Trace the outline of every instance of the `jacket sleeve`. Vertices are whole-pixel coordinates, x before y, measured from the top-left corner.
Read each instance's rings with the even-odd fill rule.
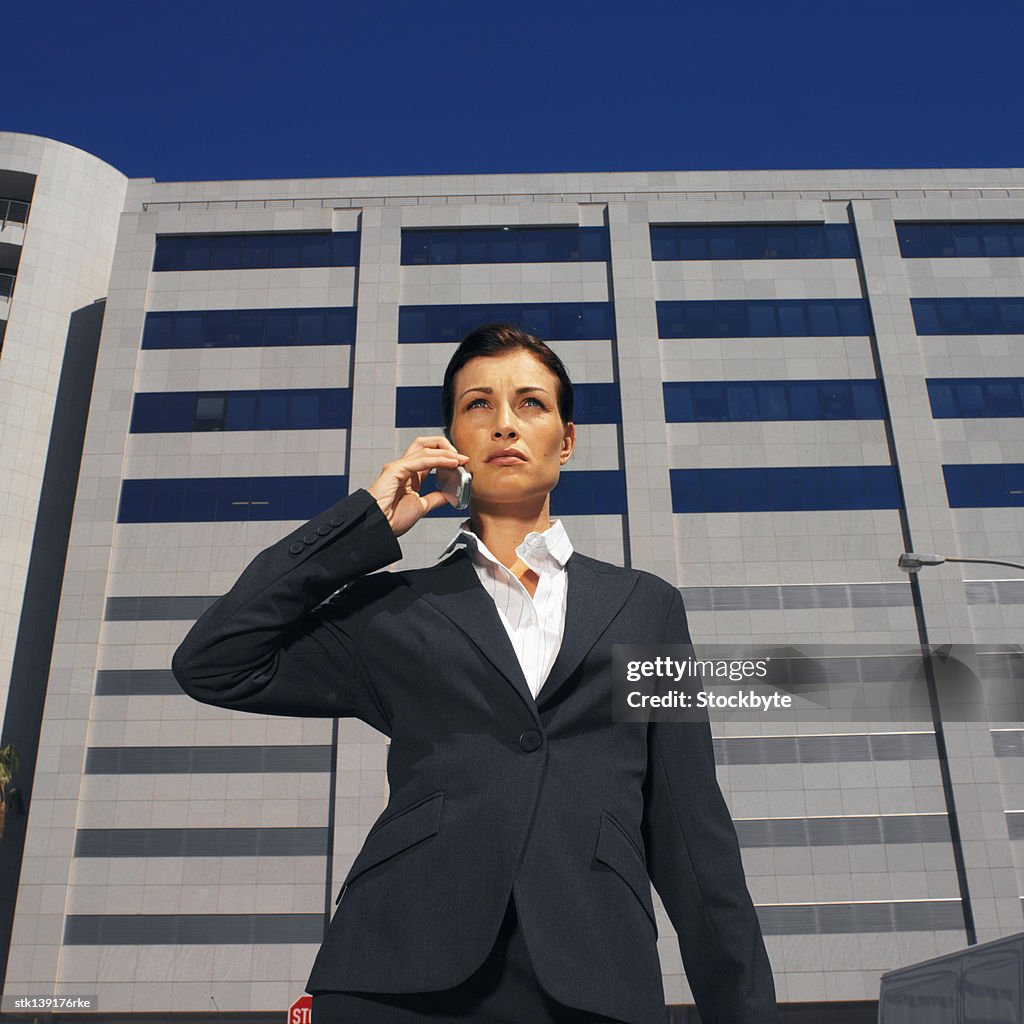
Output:
[[[370,493],[362,488],[255,556],[228,592],[216,600],[196,621],[172,657],[172,672],[185,693],[200,702],[234,710],[297,717],[357,717],[388,735],[391,727],[358,655],[358,634],[366,587],[352,581],[401,558],[401,549],[389,523]]]
[[[717,781],[711,730],[706,714],[702,721],[652,721],[648,727],[648,765],[644,788],[644,815],[642,827],[650,877],[675,928],[685,971],[703,1024],[779,1024],[774,983],[759,923],[745,880],[735,827]],[[674,588],[666,628],[666,644],[690,644],[682,597]]]

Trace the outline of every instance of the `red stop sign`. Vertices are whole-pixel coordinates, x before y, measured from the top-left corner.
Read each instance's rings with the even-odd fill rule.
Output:
[[[287,1024],[311,1024],[312,996],[307,994],[300,997],[291,1005],[288,1011]]]

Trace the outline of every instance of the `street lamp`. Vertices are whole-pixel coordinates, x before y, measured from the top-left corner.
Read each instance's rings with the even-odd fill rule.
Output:
[[[930,566],[939,565],[945,562],[957,562],[976,563],[1003,566],[1024,570],[1024,564],[1009,561],[980,558],[945,556],[935,554],[905,553],[900,554],[898,561],[898,566],[909,573],[916,573],[924,566]]]

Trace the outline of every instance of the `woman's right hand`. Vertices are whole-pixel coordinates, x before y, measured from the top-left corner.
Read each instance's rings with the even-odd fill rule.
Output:
[[[430,470],[440,467],[454,467],[465,464],[470,458],[458,452],[445,436],[416,437],[401,457],[385,465],[379,477],[367,490],[377,501],[388,520],[396,536],[401,536],[425,515],[447,501],[439,490],[420,496],[419,490]]]

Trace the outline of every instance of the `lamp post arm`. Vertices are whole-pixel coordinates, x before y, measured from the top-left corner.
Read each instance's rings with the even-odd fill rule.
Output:
[[[980,558],[946,556],[945,560],[948,562],[962,562],[988,564],[1009,567],[1021,570],[1024,570],[1024,564],[1017,563],[1009,561]]]

